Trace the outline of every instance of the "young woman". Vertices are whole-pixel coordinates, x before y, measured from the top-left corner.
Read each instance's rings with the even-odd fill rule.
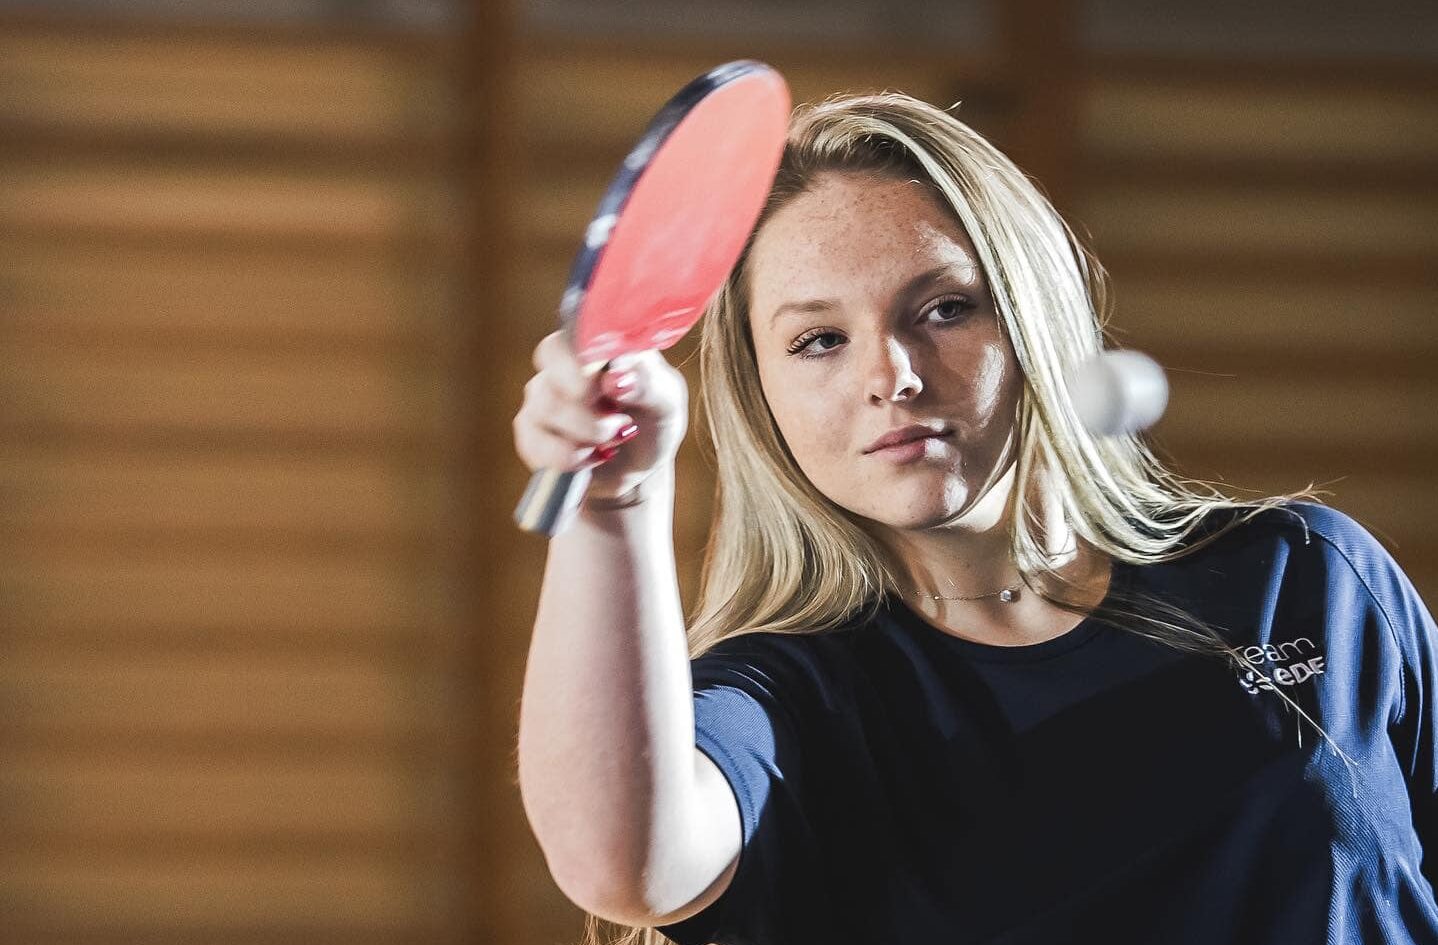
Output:
[[[1438,942],[1429,841],[1435,831],[1435,625],[1408,581],[1376,541],[1341,513],[1286,497],[1241,504],[1167,472],[1136,437],[1094,438],[1078,423],[1064,377],[1101,348],[1102,274],[1033,185],[1000,152],[948,114],[901,95],[838,99],[797,113],[775,190],[744,257],[702,323],[702,393],[718,463],[719,495],[699,606],[685,633],[671,547],[674,456],[687,424],[685,382],[656,354],[635,357],[588,382],[558,337],[545,338],[515,426],[518,453],[530,467],[597,468],[577,523],[552,542],[527,669],[519,732],[519,780],[527,812],[559,888],[591,914],[632,927],[626,940],[738,943],[1321,943]]]

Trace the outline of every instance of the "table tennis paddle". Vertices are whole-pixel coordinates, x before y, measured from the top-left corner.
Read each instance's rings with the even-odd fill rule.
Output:
[[[694,325],[737,261],[771,188],[784,145],[790,102],[787,84],[775,70],[759,62],[741,61],[721,65],[687,84],[660,110],[622,164],[599,203],[574,262],[559,309],[559,323],[586,372],[596,373],[620,354],[670,347]],[[514,514],[521,529],[552,536],[562,529],[578,505],[589,482],[590,468],[569,472],[536,470]]]

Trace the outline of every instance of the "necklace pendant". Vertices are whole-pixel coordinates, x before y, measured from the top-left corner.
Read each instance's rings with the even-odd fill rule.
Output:
[[[998,593],[998,600],[1002,603],[1011,603],[1018,599],[1019,593],[1018,588],[1007,588]]]

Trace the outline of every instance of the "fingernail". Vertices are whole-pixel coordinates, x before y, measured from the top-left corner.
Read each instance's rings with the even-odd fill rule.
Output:
[[[626,402],[632,399],[636,391],[637,376],[632,370],[616,374],[606,375],[602,383],[603,397],[612,402]]]
[[[635,424],[629,424],[619,430],[614,439],[618,442],[623,443],[639,433],[639,427]]]

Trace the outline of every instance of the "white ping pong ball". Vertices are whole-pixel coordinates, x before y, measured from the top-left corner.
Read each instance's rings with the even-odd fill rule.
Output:
[[[1070,393],[1078,416],[1088,430],[1096,436],[1110,436],[1136,432],[1150,427],[1161,418],[1168,402],[1168,384],[1162,367],[1147,355],[1131,350],[1105,351],[1083,363],[1069,381]]]

